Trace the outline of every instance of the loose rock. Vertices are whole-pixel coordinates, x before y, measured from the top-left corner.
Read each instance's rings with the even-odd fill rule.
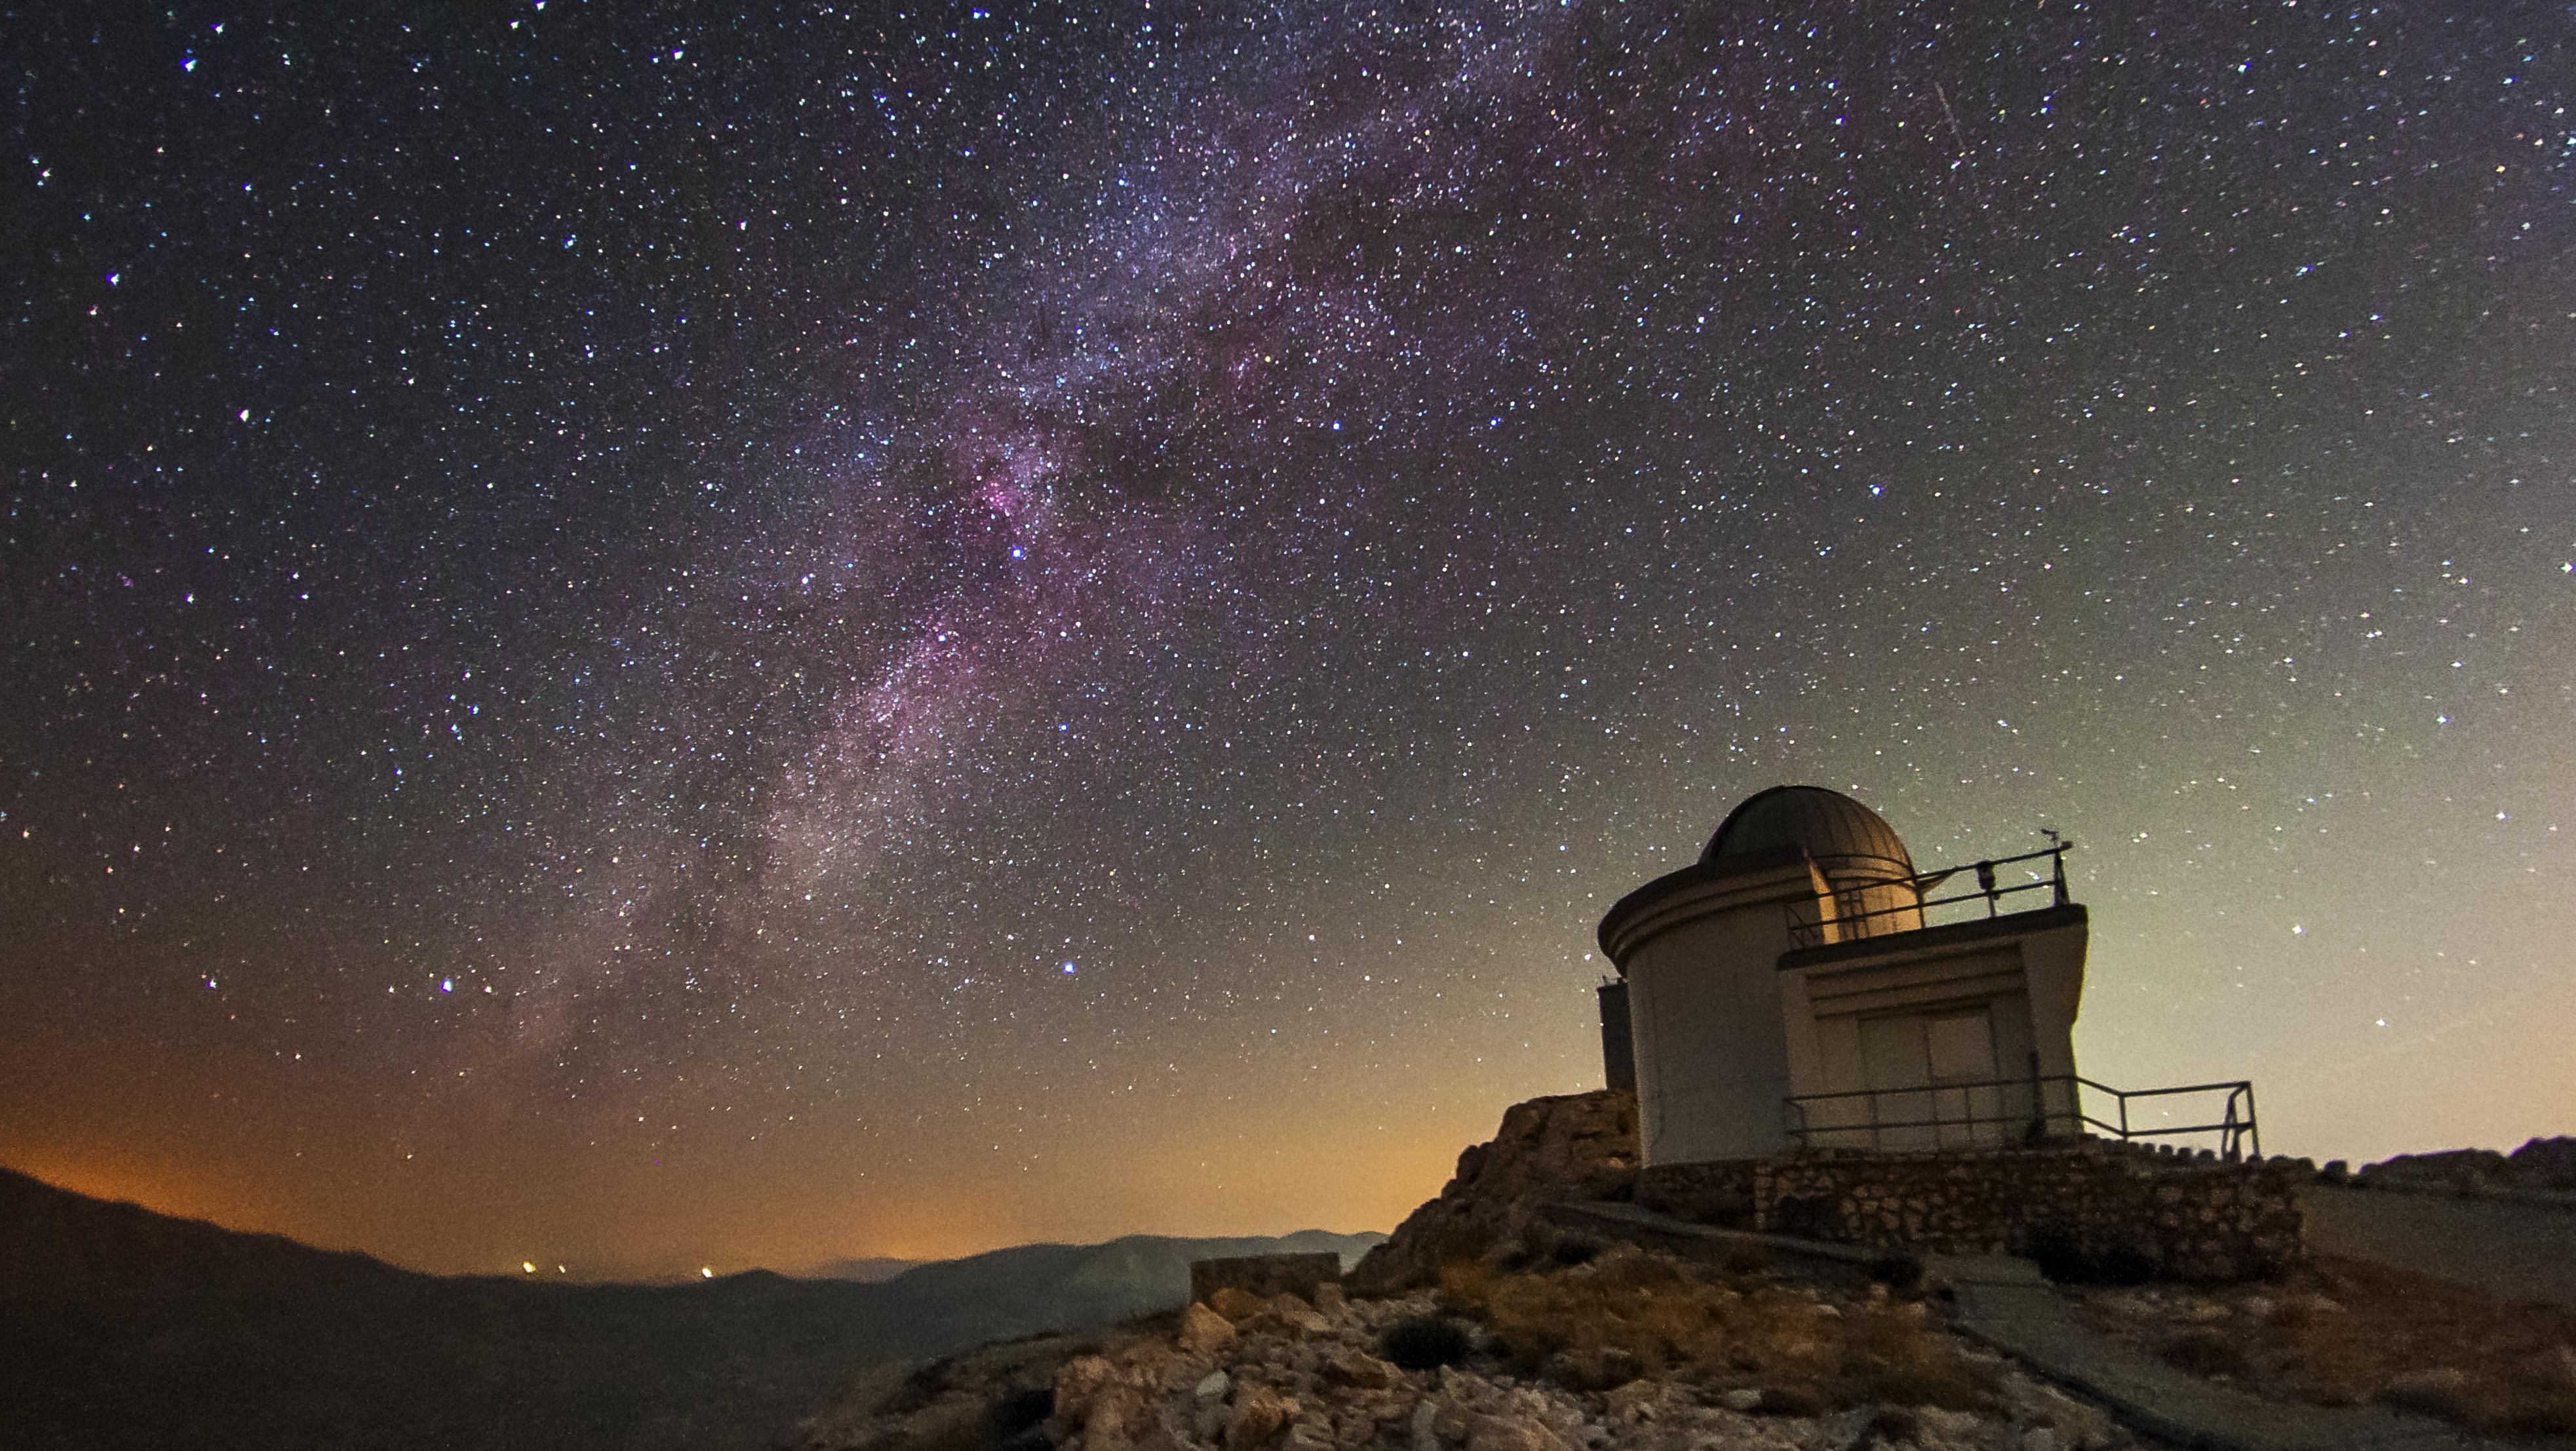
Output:
[[[1180,1327],[1176,1338],[1179,1345],[1185,1351],[1205,1353],[1219,1349],[1236,1339],[1236,1328],[1223,1315],[1205,1305],[1194,1302],[1183,1309]]]
[[[1236,1395],[1232,1415],[1224,1430],[1224,1442],[1230,1451],[1242,1451],[1262,1444],[1279,1431],[1297,1412],[1297,1403],[1265,1387],[1249,1386]]]
[[[1217,1290],[1207,1302],[1212,1309],[1229,1321],[1238,1322],[1260,1312],[1267,1303],[1236,1286],[1228,1285]]]

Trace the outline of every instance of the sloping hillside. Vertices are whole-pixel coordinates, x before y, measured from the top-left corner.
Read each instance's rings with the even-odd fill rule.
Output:
[[[1031,1246],[917,1268],[882,1284],[791,1280],[764,1271],[669,1287],[587,1286],[412,1274],[359,1254],[334,1253],[87,1198],[2,1170],[0,1177],[0,1403],[10,1407],[9,1444],[37,1449],[235,1445],[277,1448],[745,1448],[765,1446],[874,1362],[950,1351],[992,1337],[1090,1326],[1182,1302],[1190,1258],[1288,1248],[1333,1248],[1355,1256],[1378,1236],[1196,1241],[1139,1237],[1094,1247]]]

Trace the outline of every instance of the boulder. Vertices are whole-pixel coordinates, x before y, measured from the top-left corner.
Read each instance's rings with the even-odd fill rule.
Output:
[[[1324,1315],[1289,1297],[1281,1297],[1291,1301],[1292,1308],[1269,1308],[1257,1322],[1288,1339],[1300,1339],[1328,1336],[1332,1330],[1332,1324]]]
[[[1316,1371],[1317,1379],[1324,1385],[1354,1387],[1364,1389],[1385,1389],[1403,1380],[1403,1372],[1388,1362],[1364,1351],[1340,1349],[1328,1353],[1320,1359]]]
[[[1572,1451],[1571,1446],[1550,1426],[1537,1418],[1522,1414],[1478,1414],[1470,1420],[1466,1451]]]

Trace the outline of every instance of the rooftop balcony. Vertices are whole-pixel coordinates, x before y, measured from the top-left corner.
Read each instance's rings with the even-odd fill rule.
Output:
[[[1881,939],[1928,928],[2068,905],[2070,900],[2062,859],[2074,843],[2059,841],[2045,849],[2001,859],[1986,860],[1919,873],[1911,877],[1845,888],[1813,907],[1791,907],[1790,936],[1794,948],[1810,948],[1865,938]],[[1961,874],[1972,874],[1977,890],[1943,897],[1925,896]]]

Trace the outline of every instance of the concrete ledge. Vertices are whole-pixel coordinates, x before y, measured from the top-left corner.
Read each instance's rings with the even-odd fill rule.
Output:
[[[1653,1241],[1667,1247],[1719,1248],[1737,1246],[1759,1249],[1773,1255],[1857,1267],[1884,1259],[1889,1251],[1861,1246],[1825,1242],[1757,1232],[1725,1229],[1676,1219],[1634,1204],[1600,1201],[1546,1205],[1540,1216],[1562,1227],[1588,1229],[1631,1241]]]

